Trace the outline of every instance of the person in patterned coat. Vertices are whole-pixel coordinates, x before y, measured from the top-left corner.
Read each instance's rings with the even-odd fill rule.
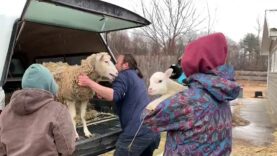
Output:
[[[229,102],[230,100],[234,100],[239,94],[240,87],[234,80],[235,71],[231,66],[225,64],[227,56],[227,45],[225,37],[222,33],[216,33],[202,37],[194,41],[187,46],[181,62],[182,68],[187,77],[188,89],[182,91],[162,102],[152,111],[145,109],[143,114],[144,124],[155,131],[167,131],[167,138],[165,148],[164,155],[169,156],[181,155],[186,156],[221,156],[230,155],[232,144],[232,117]]]

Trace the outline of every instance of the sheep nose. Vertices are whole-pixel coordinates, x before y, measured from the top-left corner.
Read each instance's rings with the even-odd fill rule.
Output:
[[[148,93],[151,93],[152,92],[152,88],[148,88]]]

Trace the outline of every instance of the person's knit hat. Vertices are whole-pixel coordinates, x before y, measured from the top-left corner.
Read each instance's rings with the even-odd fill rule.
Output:
[[[33,64],[29,66],[25,72],[22,79],[22,88],[32,88],[45,90],[50,92],[55,95],[56,95],[58,90],[58,86],[55,81],[53,77],[53,76],[48,69],[40,64]]]

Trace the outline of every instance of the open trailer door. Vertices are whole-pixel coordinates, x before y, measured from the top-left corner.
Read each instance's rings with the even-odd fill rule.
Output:
[[[38,0],[30,0],[27,5],[25,9],[21,18],[22,20],[45,24],[58,26],[70,28],[90,31],[102,33],[103,32],[107,32],[126,29],[139,27],[151,24],[149,21],[135,13],[128,10],[112,4],[106,2],[95,0]]]
[[[3,86],[6,80],[8,73],[9,66],[17,40],[20,38],[20,35],[25,26],[32,24],[40,24],[57,27],[64,28],[68,28],[74,30],[81,30],[90,32],[101,33],[114,31],[140,27],[145,26],[150,24],[150,22],[144,18],[135,13],[128,10],[112,4],[105,2],[97,0],[28,0],[21,4],[26,6],[22,9],[20,11],[17,18],[20,17],[18,21],[12,20],[7,28],[9,31],[8,36],[11,38],[5,37],[7,41],[2,49],[1,54],[2,59],[0,66],[0,71],[2,75],[0,77],[0,86]],[[12,23],[14,23],[13,27],[9,25]],[[112,56],[114,55],[110,53]]]

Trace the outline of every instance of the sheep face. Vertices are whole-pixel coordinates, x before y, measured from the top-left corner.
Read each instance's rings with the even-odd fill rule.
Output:
[[[163,95],[167,93],[168,89],[167,82],[173,71],[171,68],[167,70],[163,73],[164,72],[157,72],[152,75],[150,79],[150,84],[148,89],[148,93],[151,95]]]
[[[101,53],[97,54],[96,58],[95,69],[98,74],[103,77],[105,77],[112,81],[118,74],[118,72],[114,64],[111,60],[111,56],[106,53]]]

